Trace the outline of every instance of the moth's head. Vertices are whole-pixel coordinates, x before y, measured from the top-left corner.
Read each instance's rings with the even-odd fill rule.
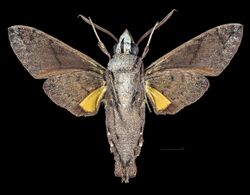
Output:
[[[138,47],[135,43],[131,35],[127,29],[126,29],[120,37],[118,42],[114,47],[114,54],[119,54],[123,53],[124,54],[128,54],[137,55],[139,51]]]

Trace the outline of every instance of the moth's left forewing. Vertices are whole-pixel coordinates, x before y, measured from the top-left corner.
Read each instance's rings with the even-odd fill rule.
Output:
[[[240,45],[243,33],[243,26],[240,24],[226,24],[211,29],[192,39],[163,56],[153,63],[146,69],[145,78],[145,87],[149,98],[154,107],[154,111],[158,114],[174,114],[176,113],[186,106],[191,104],[198,100],[205,92],[209,86],[209,83],[205,76],[217,76],[227,67]],[[161,93],[170,102],[164,104],[165,100],[157,94]],[[157,92],[147,89],[148,86],[157,90]]]
[[[9,39],[11,44],[12,49],[20,61],[27,70],[34,78],[39,79],[45,79],[55,75],[61,74],[78,70],[90,71],[95,72],[102,74],[105,72],[105,68],[103,67],[97,62],[88,56],[82,53],[59,40],[51,36],[44,32],[32,27],[20,25],[16,25],[8,28]]]

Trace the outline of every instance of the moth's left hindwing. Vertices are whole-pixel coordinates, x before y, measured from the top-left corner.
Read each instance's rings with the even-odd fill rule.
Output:
[[[43,88],[45,92],[52,101],[58,105],[65,108],[73,114],[77,116],[90,116],[94,115],[98,112],[101,100],[105,92],[105,84],[102,77],[94,72],[76,71],[77,72],[72,72],[59,75],[48,78],[44,83]]]
[[[8,29],[10,43],[16,55],[23,65],[34,78],[39,79],[47,79],[44,84],[44,90],[49,97],[58,105],[68,110],[73,114],[77,116],[86,116],[93,115],[98,111],[100,102],[106,90],[105,85],[104,76],[105,68],[93,59],[45,33],[32,27],[17,25],[19,26],[13,26]]]
[[[243,26],[240,24],[226,24],[211,29],[192,39],[163,56],[153,63],[146,69],[145,80],[145,87],[148,96],[154,108],[155,114],[174,114],[176,113],[186,106],[191,104],[198,100],[205,92],[209,88],[209,83],[205,76],[217,76],[227,67],[240,45],[243,33]]]

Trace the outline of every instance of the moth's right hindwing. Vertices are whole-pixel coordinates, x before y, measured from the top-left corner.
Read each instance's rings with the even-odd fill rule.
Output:
[[[23,65],[34,78],[39,79],[47,79],[44,84],[44,91],[52,100],[56,104],[68,110],[73,114],[77,116],[85,116],[94,115],[98,110],[101,99],[98,95],[103,96],[105,82],[104,77],[105,68],[93,59],[45,33],[32,27],[22,26],[13,26],[8,29],[10,43],[16,55]],[[81,102],[99,88],[100,93],[95,94],[94,98],[88,98],[84,105],[81,107]],[[84,108],[89,108],[89,105],[93,107],[91,110]]]
[[[153,106],[155,113],[160,114],[174,114],[180,111],[184,107],[193,103],[201,97],[205,93],[209,86],[209,82],[207,78],[202,75],[194,73],[190,71],[178,70],[167,70],[169,71],[159,72],[154,74],[154,77],[150,78],[147,78],[146,85],[151,87],[159,91],[169,102],[168,104],[165,104],[165,107],[159,105],[163,100],[162,96],[158,102],[158,104],[150,98],[150,100]],[[156,99],[160,95],[156,95]]]

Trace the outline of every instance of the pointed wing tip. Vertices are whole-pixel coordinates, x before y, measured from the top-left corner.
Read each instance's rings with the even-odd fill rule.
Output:
[[[243,34],[243,31],[244,25],[239,23],[230,23],[226,24],[220,26],[222,27],[228,27],[229,26],[233,28],[232,30],[235,32],[237,32],[241,34]]]
[[[242,37],[243,33],[244,25],[239,23],[237,23],[234,25],[238,27],[238,33],[239,31]]]
[[[11,35],[16,35],[14,36],[18,35],[18,33],[21,29],[28,28],[32,28],[30,27],[29,27],[21,25],[15,25],[8,27],[7,31],[8,29],[8,33],[10,40],[12,40],[11,37]]]
[[[230,39],[235,41],[236,42],[235,44],[237,48],[239,47],[242,40],[243,34],[243,28],[244,28],[243,24],[237,23],[228,23],[230,24],[225,24],[225,28],[229,26],[230,26],[230,32],[227,33],[231,36],[229,36]],[[236,49],[235,53],[237,51]]]
[[[8,34],[13,34],[16,30],[25,29],[33,29],[35,28],[23,25],[15,25],[8,27]]]
[[[226,23],[228,24],[223,24],[218,26],[218,27],[223,28],[228,28],[229,26],[233,28],[233,27],[236,28],[237,31],[243,31],[243,29],[244,25],[240,23]]]
[[[243,27],[243,24],[239,23],[228,23],[220,25],[221,26],[230,26]]]
[[[16,25],[8,27],[8,28],[7,31],[8,29],[8,34],[9,36],[15,33],[16,30],[18,26]]]
[[[244,25],[239,23],[231,23],[232,26],[237,27],[239,31],[243,31]]]
[[[11,33],[18,28],[23,27],[20,25],[14,25],[9,27],[8,28],[8,32],[10,33],[11,31]]]
[[[12,30],[18,27],[20,25],[13,25],[9,27],[8,26],[8,30]]]

